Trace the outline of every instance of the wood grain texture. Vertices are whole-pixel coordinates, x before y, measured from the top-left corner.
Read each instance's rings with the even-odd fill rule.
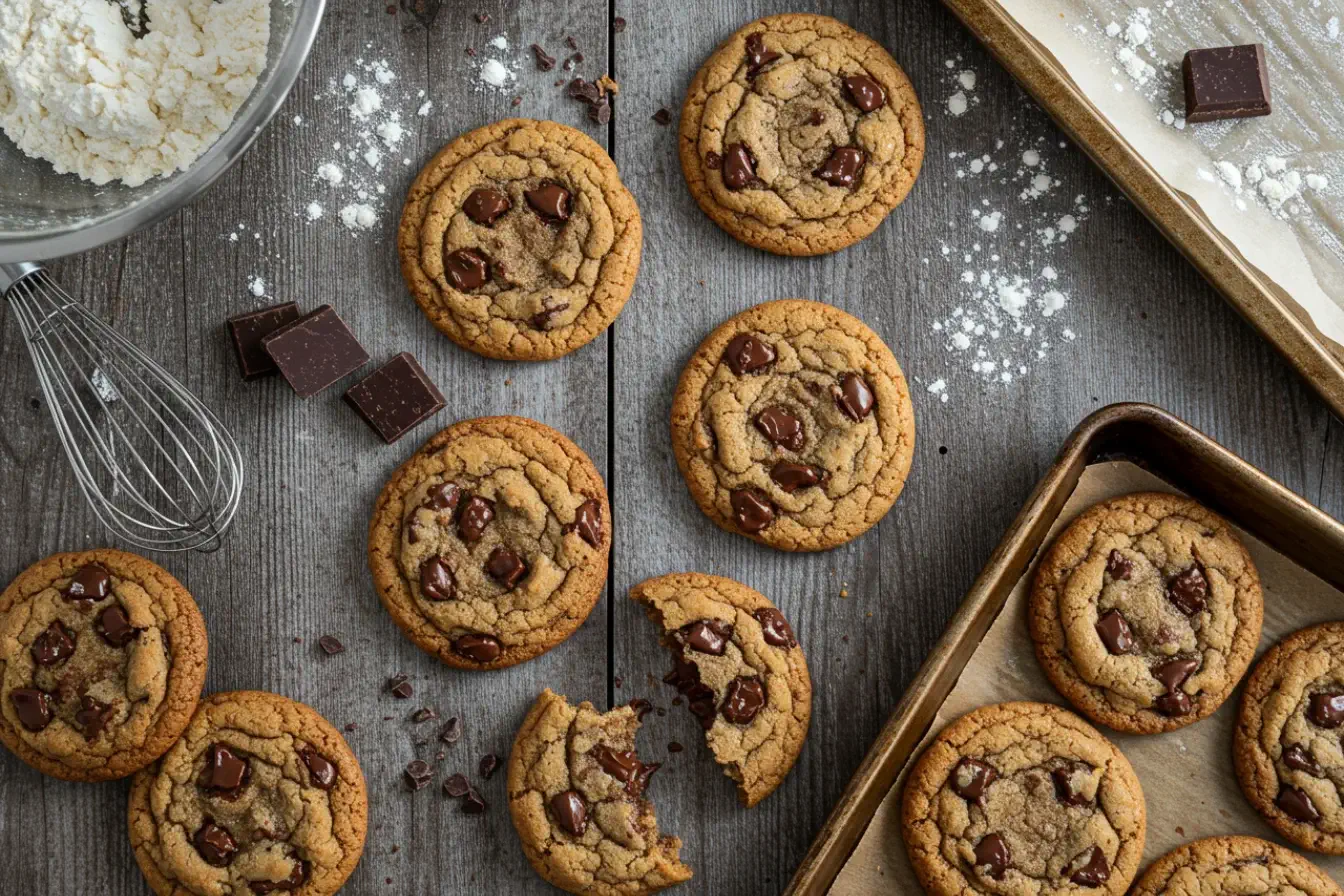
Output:
[[[471,819],[435,790],[407,793],[399,775],[410,758],[432,756],[435,726],[406,720],[422,704],[465,719],[466,733],[439,773],[472,772],[485,751],[504,753],[533,696],[544,686],[600,704],[642,696],[671,711],[647,718],[643,757],[667,763],[650,790],[664,829],[685,839],[684,857],[698,875],[687,892],[778,893],[990,551],[1067,434],[1087,412],[1117,399],[1147,400],[1172,410],[1338,518],[1344,514],[1344,430],[1308,389],[1124,200],[1075,149],[1052,149],[1053,172],[1067,193],[1088,195],[1094,214],[1054,259],[1073,299],[1066,320],[1079,338],[1009,386],[984,387],[949,356],[930,326],[960,302],[954,273],[922,263],[983,198],[1002,208],[1016,202],[1017,185],[958,180],[949,152],[975,150],[1001,134],[1061,139],[1048,120],[936,2],[707,0],[657,6],[604,0],[447,2],[432,32],[386,13],[385,1],[334,0],[313,55],[285,109],[245,158],[190,209],[126,241],[54,266],[67,286],[201,393],[237,435],[249,463],[243,510],[225,548],[212,556],[157,557],[198,596],[211,634],[209,690],[252,686],[307,701],[349,734],[371,788],[370,844],[347,892],[549,892],[524,861],[505,810],[502,774],[482,785],[491,812]],[[493,412],[526,414],[570,434],[609,479],[615,527],[612,585],[604,603],[571,641],[540,659],[498,674],[453,673],[401,638],[375,597],[363,557],[366,518],[384,478],[436,428],[428,423],[395,447],[382,446],[332,390],[303,403],[280,382],[241,383],[221,323],[255,304],[244,283],[260,273],[277,300],[334,304],[378,361],[411,350],[450,399],[437,424]],[[314,194],[313,171],[348,127],[326,91],[359,57],[387,59],[403,90],[425,89],[436,111],[410,122],[409,167],[389,165],[385,182],[394,207],[420,163],[459,132],[511,114],[551,117],[606,140],[645,217],[645,261],[634,297],[611,332],[574,355],[541,365],[489,362],[456,348],[429,326],[403,288],[392,245],[396,214],[389,209],[373,233],[353,239],[331,217],[310,225],[299,212]],[[918,439],[910,484],[887,519],[859,541],[827,554],[788,557],[719,531],[701,516],[684,488],[668,443],[667,418],[675,380],[693,348],[716,323],[756,302],[793,295],[829,301],[861,317],[888,341],[910,377],[950,381],[955,397],[945,405],[915,385]],[[912,195],[868,241],[832,257],[778,259],[736,244],[702,215],[684,188],[676,157],[675,115],[691,75],[717,43],[751,17],[813,6],[876,37],[908,71],[929,112],[927,165]],[[699,728],[659,680],[669,665],[651,625],[624,594],[649,575],[693,569],[739,578],[779,603],[807,649],[815,688],[812,734],[790,779],[756,809],[743,810],[701,743]],[[6,753],[0,756],[0,841],[14,893],[144,892],[124,837],[125,784],[82,786],[47,780]],[[10,317],[0,310],[0,395],[0,576],[8,578],[42,555],[101,544],[104,537],[71,484]],[[581,46],[587,78],[610,70],[623,85],[611,125],[599,129],[534,66],[526,47],[535,40],[562,59],[566,34]],[[505,32],[519,61],[520,107],[505,93],[479,91],[466,48]],[[947,58],[979,73],[975,114],[947,116]],[[398,670],[413,676],[415,698],[394,702],[382,686]],[[314,643],[326,631],[340,635],[349,651],[328,659]],[[226,240],[240,222],[263,239]],[[649,121],[660,106],[674,112],[671,128]],[[1028,246],[1026,261],[1045,264],[1045,250]]]

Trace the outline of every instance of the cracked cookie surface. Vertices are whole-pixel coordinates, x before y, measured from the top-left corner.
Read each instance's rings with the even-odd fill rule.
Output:
[[[805,657],[792,630],[780,611],[760,593],[731,579],[699,573],[668,574],[641,582],[630,590],[630,597],[644,605],[651,619],[663,629],[665,644],[674,651],[676,666],[664,680],[678,687],[704,728],[706,741],[716,760],[736,783],[740,802],[750,808],[772,793],[787,775],[800,752],[809,729],[812,689]]]
[[[611,539],[611,512],[602,479],[586,454],[561,433],[529,419],[505,416],[464,420],[436,434],[392,476],[379,497],[370,526],[369,559],[377,592],[396,622],[417,645],[453,667],[476,670],[508,667],[540,655],[569,637],[588,617],[605,584]]]
[[[397,238],[402,271],[410,292],[436,327],[460,346],[489,357],[517,360],[541,360],[559,357],[585,345],[610,325],[631,295],[642,249],[642,224],[636,204],[606,152],[583,132],[554,122],[510,118],[464,134],[443,148],[422,170],[409,189]]]
[[[1029,602],[1029,622],[1038,660],[1053,684],[1074,706],[1095,721],[1120,731],[1143,734],[1174,730],[1211,715],[1232,692],[1253,658],[1262,627],[1263,599],[1255,564],[1224,519],[1186,497],[1163,493],[1137,493],[1110,499],[1086,510],[1060,534],[1039,565]]]
[[[45,774],[72,781],[102,781],[126,777],[165,753],[187,724],[200,696],[206,670],[207,640],[203,621],[191,594],[164,569],[141,557],[111,549],[53,555],[27,568],[0,595],[0,741],[24,761]]]
[[[908,77],[881,45],[829,16],[785,13],[751,22],[732,35],[707,60],[693,79],[682,109],[679,141],[682,170],[691,192],[705,213],[730,235],[747,244],[777,254],[801,256],[835,252],[868,236],[907,195],[919,172],[925,152],[922,111]]]
[[[1344,623],[1335,622],[1309,627],[1289,635],[1266,652],[1246,681],[1234,735],[1233,754],[1239,783],[1248,800],[1279,834],[1302,848],[1335,855],[1344,854],[1344,726]]]
[[[1182,846],[1162,856],[1148,868],[1129,896],[1340,896],[1341,891],[1328,876],[1305,859],[1284,848],[1257,838],[1244,836],[1227,836],[1202,839]]]
[[[508,761],[509,811],[528,860],[543,879],[568,892],[590,896],[642,896],[691,879],[692,871],[679,860],[680,839],[659,833],[652,805],[643,796],[651,775],[659,766],[641,763],[634,752],[640,712],[628,705],[601,714],[588,701],[573,706],[547,688],[537,699],[517,733]]]
[[[364,844],[367,821],[367,797],[364,778],[353,753],[337,730],[312,708],[270,692],[238,691],[213,694],[203,700],[182,737],[157,764],[141,772],[133,781],[128,810],[130,841],[142,873],[158,896],[251,896],[258,893],[299,892],[307,896],[327,896],[338,891],[358,863]]]
[[[1146,809],[1141,786],[1127,759],[1107,740],[1076,715],[1050,704],[1022,702],[982,706],[948,725],[926,749],[908,775],[903,794],[903,833],[911,862],[923,886],[931,896],[967,896],[976,892],[1007,896],[1052,896],[1056,894],[1123,894],[1138,871],[1146,830]]]
[[[702,511],[721,527],[785,551],[812,551],[829,549],[859,536],[886,515],[903,488],[914,452],[914,415],[906,381],[891,351],[869,327],[840,309],[817,302],[793,299],[760,304],[724,322],[703,341],[683,371],[673,400],[671,427],[674,452],[689,489]]]

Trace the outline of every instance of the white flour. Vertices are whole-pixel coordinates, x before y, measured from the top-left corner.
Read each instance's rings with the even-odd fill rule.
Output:
[[[74,173],[99,185],[118,179],[131,187],[189,166],[219,138],[254,87],[265,66],[270,34],[270,0],[145,0],[142,11],[148,21],[148,34],[137,40],[123,22],[121,8],[101,0],[0,0],[0,127],[27,155],[48,160],[59,173]]]

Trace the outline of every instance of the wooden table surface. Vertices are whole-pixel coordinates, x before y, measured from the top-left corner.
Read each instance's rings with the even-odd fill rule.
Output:
[[[642,696],[665,708],[674,694],[659,680],[670,663],[626,589],[647,576],[692,568],[740,579],[772,597],[790,618],[806,649],[816,692],[811,736],[790,778],[757,809],[742,810],[684,708],[647,718],[640,753],[664,764],[650,788],[663,830],[679,835],[696,877],[685,892],[764,894],[779,892],[967,588],[1068,432],[1090,411],[1116,400],[1149,400],[1180,415],[1336,517],[1344,516],[1344,431],[1313,393],[1126,201],[1074,147],[1055,148],[1062,136],[935,0],[843,0],[815,5],[877,38],[903,64],[926,103],[929,153],[915,192],[868,241],[832,257],[777,259],[733,242],[697,210],[676,162],[676,130],[649,121],[659,106],[676,112],[691,75],[718,42],[752,17],[810,4],[729,0],[653,4],[600,0],[448,0],[431,32],[387,12],[385,0],[333,0],[314,52],[285,108],[244,159],[192,207],[130,239],[54,266],[66,285],[185,380],[217,410],[242,443],[249,469],[242,510],[224,548],[215,554],[155,557],[189,586],[204,610],[210,637],[209,690],[264,688],[308,702],[349,733],[370,787],[370,833],[347,893],[541,893],[549,890],[524,861],[506,811],[503,774],[481,785],[490,812],[470,818],[436,788],[410,794],[400,773],[437,729],[407,719],[422,704],[464,719],[466,734],[439,769],[473,773],[482,753],[507,754],[514,729],[541,687],[606,706]],[[910,483],[889,517],[860,540],[825,555],[781,555],[712,527],[687,496],[669,446],[667,419],[675,378],[697,342],[720,320],[761,300],[793,296],[819,298],[858,314],[889,342],[908,374],[923,383],[945,377],[954,395],[946,404],[916,385],[918,443]],[[564,431],[586,450],[606,476],[616,519],[612,574],[606,598],[572,640],[526,665],[490,675],[453,672],[411,646],[378,604],[365,563],[366,520],[382,481],[438,424],[498,412],[528,415]],[[644,263],[632,301],[609,332],[570,357],[534,365],[486,361],[456,347],[430,327],[402,287],[393,246],[397,201],[421,162],[455,134],[515,113],[580,125],[611,150],[645,217]],[[1012,209],[1020,184],[957,178],[951,153],[1042,134],[1063,193],[1089,196],[1092,214],[1063,249],[1017,248],[1029,262],[1054,264],[1073,299],[1060,320],[1079,335],[1009,385],[985,386],[930,327],[963,301],[956,267],[938,263],[942,241],[965,240],[969,211],[983,200]],[[256,273],[276,300],[334,304],[378,361],[409,349],[448,395],[449,408],[394,447],[383,446],[339,398],[340,388],[300,402],[282,381],[240,382],[222,321],[257,304],[244,285]],[[125,835],[126,782],[84,786],[49,780],[0,750],[0,845],[7,893],[143,893]],[[75,490],[10,316],[0,309],[0,395],[0,574],[7,579],[49,552],[99,546],[105,538]],[[310,225],[301,213],[330,140],[349,130],[345,107],[326,95],[356,57],[387,58],[405,88],[423,87],[436,110],[408,120],[410,167],[389,166],[387,207],[374,232],[353,238],[332,216]],[[533,65],[525,47],[536,40],[562,59],[566,34],[585,52],[584,76],[610,71],[623,86],[609,127],[595,126]],[[503,32],[520,62],[518,108],[507,93],[480,91],[466,48]],[[949,116],[949,59],[979,74],[972,113]],[[397,702],[383,685],[397,671],[412,676],[415,698]],[[331,631],[349,646],[344,655],[323,657],[315,641]],[[235,244],[223,237],[242,222],[250,234]]]

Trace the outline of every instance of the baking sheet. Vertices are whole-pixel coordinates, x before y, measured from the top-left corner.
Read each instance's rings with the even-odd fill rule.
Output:
[[[1148,826],[1144,865],[1183,842],[1218,834],[1247,833],[1283,843],[1244,800],[1236,781],[1230,754],[1233,727],[1241,688],[1211,717],[1177,732],[1147,737],[1124,735],[1103,729],[1133,764],[1147,796]],[[1038,667],[1027,631],[1025,601],[1034,566],[1015,585],[1003,609],[962,674],[913,757],[951,720],[974,708],[990,703],[1025,699],[1064,704]],[[1238,533],[1258,566],[1266,599],[1261,651],[1289,632],[1314,623],[1344,617],[1344,594],[1238,528]],[[829,892],[845,896],[880,893],[920,893],[900,833],[900,793],[906,777],[903,769]],[[1179,491],[1127,460],[1089,465],[1050,531],[1047,546],[1056,533],[1084,509],[1109,497],[1139,490]],[[1344,883],[1344,857],[1308,856],[1340,883]]]

